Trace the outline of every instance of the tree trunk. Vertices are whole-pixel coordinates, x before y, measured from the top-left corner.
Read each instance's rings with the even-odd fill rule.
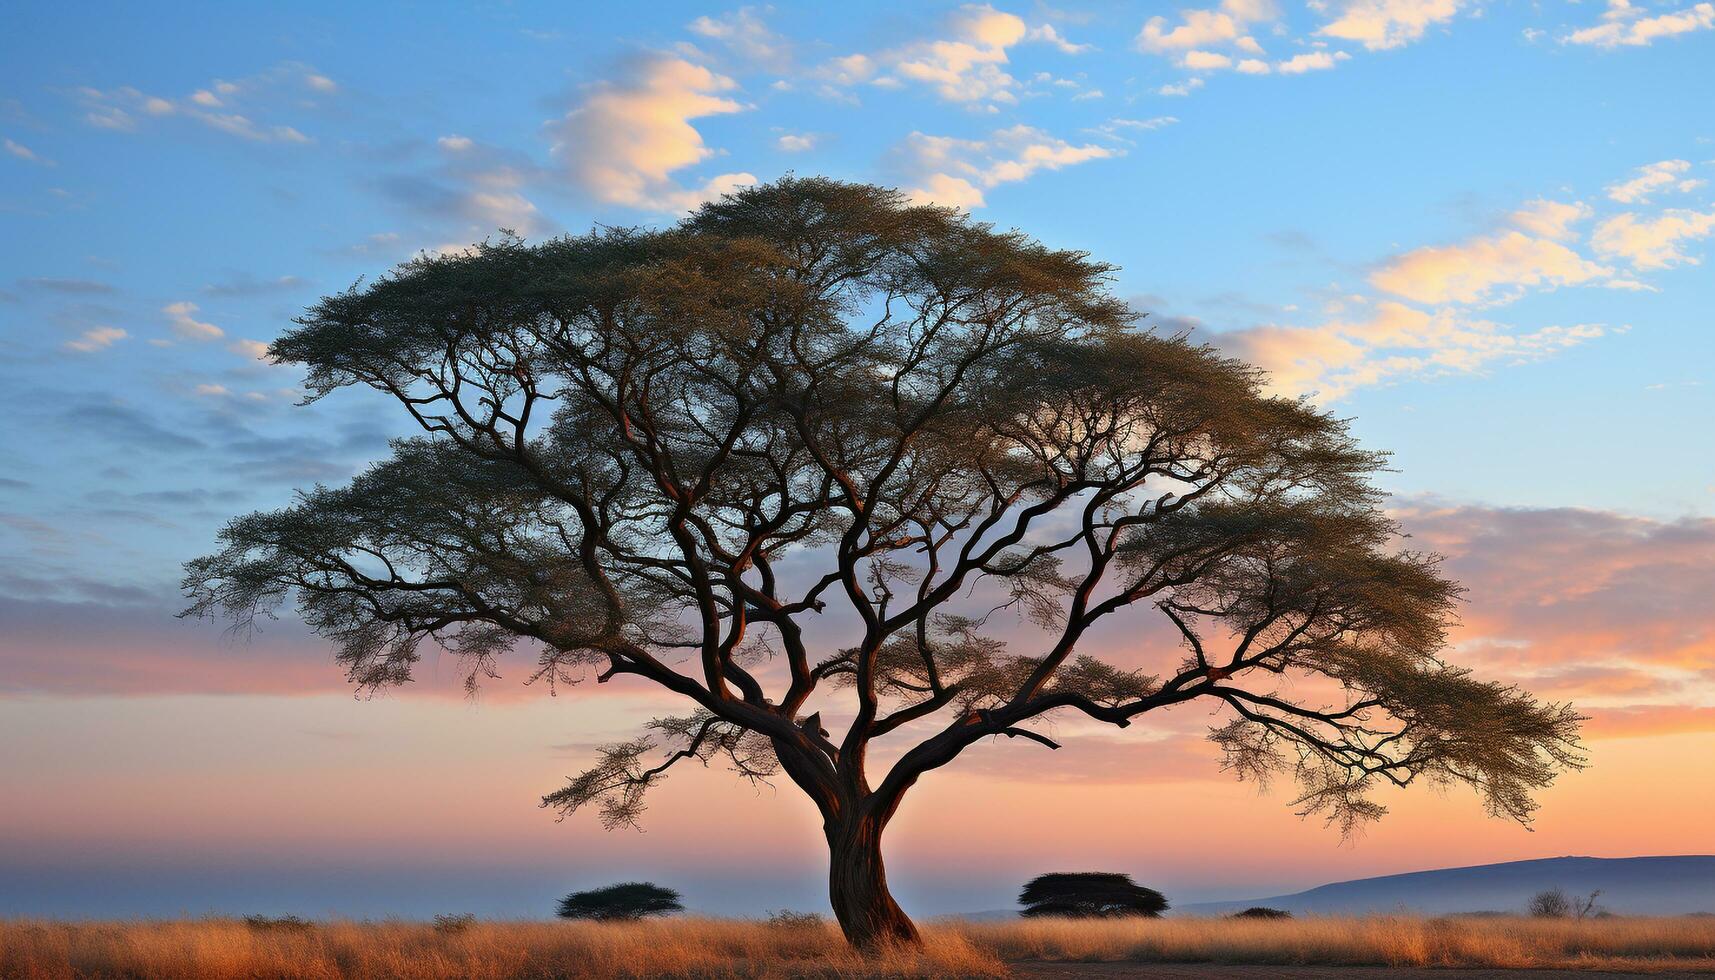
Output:
[[[826,828],[830,849],[830,900],[834,914],[847,940],[858,949],[869,950],[891,944],[919,944],[921,940],[916,928],[888,892],[880,846],[883,821],[873,815],[861,812]]]

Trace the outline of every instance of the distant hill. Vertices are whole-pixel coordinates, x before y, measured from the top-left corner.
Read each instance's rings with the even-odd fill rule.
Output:
[[[1268,906],[1302,914],[1352,914],[1406,910],[1433,914],[1480,911],[1521,911],[1532,894],[1557,886],[1580,896],[1600,888],[1598,904],[1620,914],[1665,915],[1715,911],[1715,855],[1617,858],[1560,857],[1390,875],[1329,884],[1294,894],[1237,901],[1176,905],[1174,912],[1195,915],[1222,914],[1252,906]]]

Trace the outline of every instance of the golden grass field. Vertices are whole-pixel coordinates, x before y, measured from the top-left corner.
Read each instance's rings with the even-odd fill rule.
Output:
[[[1613,918],[1580,922],[1511,918],[1310,918],[1281,922],[1205,919],[929,923],[923,949],[866,960],[849,951],[831,926],[789,928],[745,921],[688,918],[628,924],[481,921],[458,931],[405,922],[317,922],[302,928],[259,928],[235,919],[82,923],[18,920],[0,922],[0,977],[252,978],[261,977],[345,978],[737,977],[1007,976],[1009,963],[1027,961],[1236,963],[1339,966],[1551,968],[1661,972],[1715,970],[1715,917]]]

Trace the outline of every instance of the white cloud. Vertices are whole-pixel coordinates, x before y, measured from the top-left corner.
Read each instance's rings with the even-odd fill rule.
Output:
[[[1681,251],[1680,243],[1705,238],[1715,231],[1715,211],[1703,212],[1670,208],[1654,218],[1641,218],[1631,213],[1624,213],[1600,222],[1591,238],[1592,248],[1605,257],[1623,259],[1638,269],[1663,269],[1682,264],[1699,264],[1700,260]]]
[[[1452,308],[1427,312],[1392,301],[1381,301],[1367,316],[1304,327],[1270,325],[1213,335],[1214,342],[1268,371],[1271,389],[1290,396],[1317,393],[1322,402],[1336,401],[1359,388],[1404,380],[1477,373],[1499,363],[1527,362],[1604,335],[1611,331],[1602,324],[1556,325],[1526,332],[1488,320],[1471,318]]]
[[[1235,67],[1238,72],[1245,74],[1268,74],[1271,70],[1269,64],[1265,61],[1253,58],[1239,60]]]
[[[65,349],[76,352],[88,353],[106,349],[118,341],[126,338],[129,334],[123,329],[107,326],[99,326],[85,331],[77,338],[64,344]]]
[[[1211,9],[1190,9],[1181,11],[1178,23],[1170,26],[1165,16],[1153,16],[1145,22],[1134,42],[1138,49],[1150,53],[1168,53],[1231,43],[1250,51],[1261,50],[1245,31],[1250,22],[1272,20],[1278,15],[1273,3],[1268,0],[1223,0],[1219,7]]]
[[[1070,54],[1080,54],[1093,50],[1094,45],[1073,43],[1058,33],[1057,29],[1052,24],[1045,24],[1029,29],[1025,37],[1026,41],[1039,42],[1051,44],[1063,53]]]
[[[210,383],[195,385],[194,392],[197,396],[222,398],[231,396],[232,392],[223,385]]]
[[[1715,3],[1701,2],[1687,8],[1650,17],[1643,17],[1641,11],[1626,0],[1610,0],[1608,9],[1603,16],[1604,23],[1574,31],[1561,39],[1566,43],[1612,48],[1622,46],[1647,46],[1660,38],[1715,28]]]
[[[1587,260],[1566,245],[1547,237],[1536,237],[1517,230],[1503,230],[1452,245],[1419,248],[1392,258],[1369,276],[1371,284],[1388,293],[1426,304],[1508,302],[1527,288],[1552,288],[1563,285],[1575,285],[1612,276],[1613,270]]]
[[[803,152],[811,150],[817,145],[818,137],[814,134],[800,134],[786,133],[778,137],[776,141],[777,148],[785,152]]]
[[[1202,78],[1193,77],[1178,83],[1172,83],[1164,85],[1157,89],[1157,94],[1165,96],[1187,96],[1193,91],[1204,86],[1205,82]]]
[[[915,201],[974,209],[985,204],[984,192],[1001,184],[1022,181],[1041,170],[1056,170],[1088,161],[1123,155],[1124,151],[1095,144],[1074,145],[1035,128],[1021,125],[993,132],[988,140],[967,140],[912,132],[903,149],[907,168],[916,176],[916,185],[906,192]]]
[[[1684,177],[1691,167],[1690,161],[1675,159],[1660,161],[1636,169],[1634,178],[1606,187],[1608,197],[1615,201],[1628,204],[1645,203],[1657,192],[1671,190],[1687,192],[1703,185],[1705,181]]]
[[[824,82],[823,94],[845,98],[850,87],[863,83],[891,89],[910,83],[929,86],[942,100],[992,112],[998,104],[1016,104],[1021,82],[1006,69],[1010,62],[1008,49],[1023,43],[1048,43],[1064,53],[1079,54],[1093,47],[1068,41],[1050,24],[1031,27],[1020,17],[985,4],[965,4],[947,19],[947,37],[919,41],[872,55],[857,53],[829,60],[811,74]]]
[[[170,304],[163,308],[162,312],[168,315],[174,335],[181,339],[196,341],[211,341],[221,339],[225,334],[224,330],[214,324],[197,320],[192,316],[199,308],[196,304],[186,301],[181,301]]]
[[[1283,74],[1299,74],[1311,71],[1326,70],[1334,68],[1338,62],[1349,59],[1350,55],[1343,51],[1332,52],[1324,51],[1317,51],[1299,54],[1275,64],[1275,70]]]
[[[815,71],[815,76],[824,80],[834,88],[853,86],[873,78],[878,68],[876,61],[869,56],[861,53],[853,54],[831,59]]]
[[[1376,50],[1396,48],[1419,40],[1431,26],[1451,20],[1466,4],[1466,0],[1344,0],[1337,4],[1337,17],[1317,30],[1318,35],[1359,42],[1367,49]]]
[[[1592,209],[1582,202],[1566,203],[1537,199],[1527,203],[1509,216],[1509,223],[1522,230],[1540,237],[1562,242],[1575,236],[1572,226],[1591,217]]]
[[[437,144],[443,149],[454,152],[461,152],[472,148],[474,142],[468,137],[460,135],[449,135],[437,138]]]
[[[735,81],[678,57],[655,56],[638,63],[625,81],[600,85],[554,126],[553,154],[579,186],[602,202],[661,212],[687,211],[713,196],[757,181],[748,173],[721,174],[696,188],[683,187],[673,175],[714,155],[690,120],[741,111],[746,107],[723,94],[736,88]]]
[[[1180,59],[1181,66],[1191,70],[1209,70],[1229,68],[1234,63],[1229,56],[1223,54],[1194,49],[1186,52]]]
[[[953,38],[919,43],[903,49],[893,57],[892,71],[901,78],[931,86],[943,100],[959,103],[1012,103],[1018,101],[1012,92],[1018,81],[1000,66],[1008,64],[1007,48],[1024,40],[1029,32],[1023,19],[987,5],[966,5],[955,14],[950,25]]]

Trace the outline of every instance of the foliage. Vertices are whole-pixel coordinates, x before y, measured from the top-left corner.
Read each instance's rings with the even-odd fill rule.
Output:
[[[827,923],[821,914],[782,909],[769,912],[766,922],[770,927],[793,930],[820,930],[825,928]]]
[[[625,921],[670,914],[683,911],[679,894],[675,890],[644,882],[626,882],[569,894],[558,903],[557,914],[560,918],[605,921]]]
[[[1055,916],[1077,918],[1132,916],[1159,917],[1170,905],[1160,892],[1135,884],[1129,875],[1117,872],[1045,873],[1027,883],[1019,897],[1019,904],[1026,906],[1021,914],[1027,917]]]
[[[1539,892],[1530,898],[1526,910],[1531,916],[1539,918],[1573,918],[1582,920],[1594,914],[1599,914],[1595,904],[1602,890],[1596,890],[1581,898],[1571,895],[1559,887]]]
[[[783,773],[819,807],[834,851],[871,876],[832,895],[847,932],[905,922],[882,884],[879,832],[913,784],[997,735],[1059,748],[1038,726],[1057,714],[1122,728],[1158,709],[1201,699],[1225,712],[1210,734],[1239,778],[1295,777],[1298,809],[1350,830],[1384,812],[1372,791],[1421,781],[1471,785],[1494,814],[1528,822],[1535,792],[1581,759],[1574,710],[1471,675],[1441,658],[1456,590],[1432,555],[1402,549],[1372,481],[1386,457],[1357,446],[1346,423],[1306,403],[1268,396],[1259,373],[1211,348],[1151,331],[1109,290],[1113,267],[876,187],[794,177],[736,192],[668,229],[605,229],[530,246],[510,236],[457,255],[426,257],[318,303],[269,348],[275,362],[304,364],[312,400],[349,386],[379,391],[421,430],[348,485],[305,490],[291,507],[232,520],[216,553],[187,564],[188,615],[223,615],[243,630],[291,600],[364,691],[408,683],[425,644],[463,658],[471,691],[521,647],[536,658],[530,677],[554,690],[589,677],[649,682],[689,702],[688,710],[601,750],[591,768],[542,800],[562,814],[593,806],[607,827],[633,825],[672,765],[719,762],[758,782]],[[1110,616],[1157,613],[1181,642],[1097,660],[1081,641]],[[806,624],[834,612],[858,626],[832,650],[811,645]],[[910,735],[884,774],[867,771],[871,742]],[[825,728],[822,707],[838,709],[842,731]]]
[[[1284,910],[1266,907],[1252,907],[1233,913],[1228,918],[1245,919],[1278,920],[1289,919],[1293,917],[1291,912]]]
[[[478,923],[475,914],[465,913],[458,914],[438,914],[434,916],[433,922],[435,931],[446,934],[456,934],[470,931]]]
[[[313,923],[294,915],[289,915],[274,917],[256,914],[244,916],[244,923],[251,929],[259,931],[306,931],[313,928]]]

